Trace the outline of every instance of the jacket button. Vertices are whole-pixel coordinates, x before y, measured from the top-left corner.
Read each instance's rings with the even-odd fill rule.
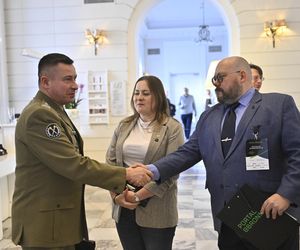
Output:
[[[220,186],[221,189],[224,189],[224,185],[222,183]]]
[[[60,208],[60,204],[57,204],[56,207],[59,208]]]

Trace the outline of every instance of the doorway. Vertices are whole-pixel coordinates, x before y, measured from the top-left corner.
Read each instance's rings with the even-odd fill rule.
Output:
[[[131,16],[129,20],[128,31],[128,65],[130,65],[130,69],[128,72],[128,79],[129,83],[134,83],[139,76],[139,64],[140,58],[143,58],[144,52],[141,48],[141,38],[144,34],[144,22],[148,12],[156,5],[164,1],[165,0],[149,0],[145,1],[140,1],[136,6],[134,11]],[[225,0],[211,0],[218,10],[224,21],[225,28],[227,33],[228,47],[228,55],[240,55],[240,41],[239,24],[236,13],[233,7],[229,1]],[[133,87],[129,84],[129,88]]]
[[[205,96],[204,81],[200,76],[200,74],[196,73],[183,73],[181,74],[171,74],[170,77],[170,83],[171,89],[170,87],[169,95],[171,102],[176,105],[176,113],[175,118],[180,121],[181,121],[180,115],[181,115],[180,109],[178,105],[180,97],[183,93],[183,90],[186,86],[189,90],[189,94],[193,96],[195,101],[197,113],[197,121],[199,117],[199,116],[204,110],[204,105],[205,101],[202,96]],[[196,119],[193,118],[193,124],[196,123]]]

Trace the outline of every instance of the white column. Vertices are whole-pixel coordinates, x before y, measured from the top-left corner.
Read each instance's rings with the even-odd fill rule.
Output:
[[[8,89],[7,68],[6,61],[7,63],[6,50],[6,44],[5,27],[4,16],[5,18],[4,11],[4,1],[0,1],[0,123],[4,123],[8,122],[8,110],[9,104]]]

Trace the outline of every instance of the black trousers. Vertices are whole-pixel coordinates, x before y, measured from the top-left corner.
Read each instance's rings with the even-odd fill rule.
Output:
[[[75,250],[75,246],[68,246],[64,247],[55,247],[51,248],[37,247],[22,247],[22,250]]]
[[[176,227],[166,228],[150,228],[142,227],[137,224],[135,220],[135,210],[131,210],[122,208],[120,217],[119,221],[116,225],[118,233],[122,246],[124,250],[171,250]]]
[[[248,242],[238,237],[238,236],[233,230],[222,223],[221,230],[219,234],[218,241],[218,246],[220,250],[259,250],[259,249],[255,247]],[[276,249],[269,249],[272,250],[299,250],[299,229],[298,227],[296,231],[291,234],[290,238],[285,242],[284,241],[283,245]]]

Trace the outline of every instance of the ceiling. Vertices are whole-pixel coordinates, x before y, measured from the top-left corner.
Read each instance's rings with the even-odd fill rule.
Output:
[[[204,1],[204,10],[205,24],[211,26],[220,26],[225,24],[216,6],[211,1],[207,0],[163,0],[163,1],[152,8],[149,12],[145,20],[145,23],[148,29],[154,29],[177,28],[184,28],[197,27],[203,24],[203,1]]]

